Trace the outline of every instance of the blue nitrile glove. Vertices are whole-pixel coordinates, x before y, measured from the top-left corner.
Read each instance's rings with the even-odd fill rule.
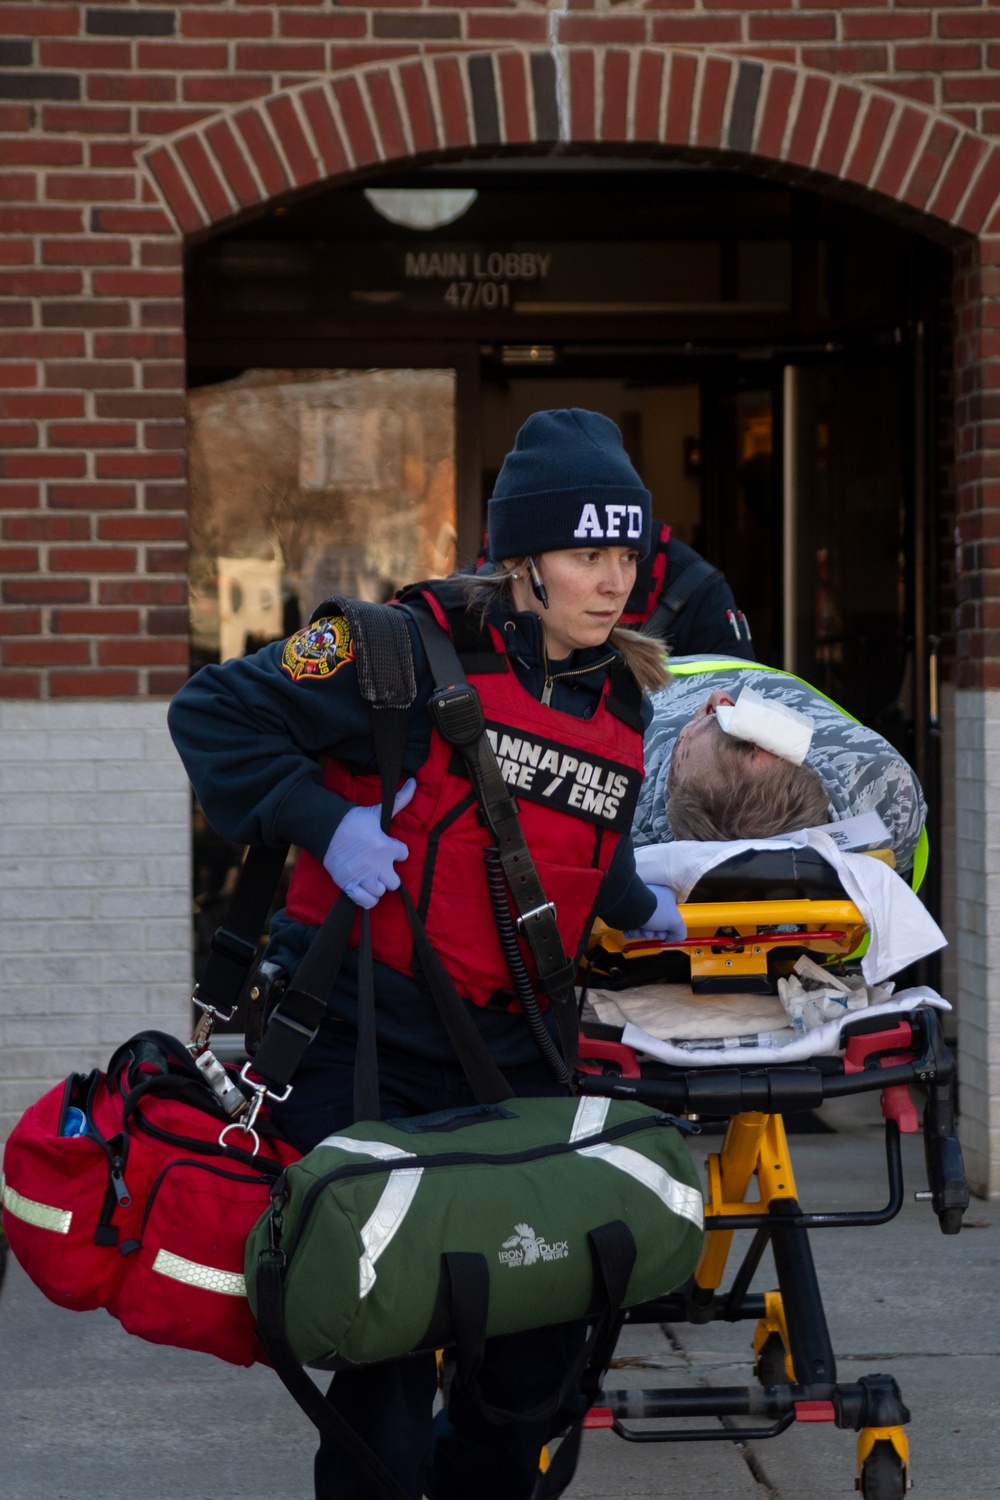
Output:
[[[380,824],[381,806],[353,807],[345,816],[332,837],[323,860],[324,867],[337,885],[360,907],[371,910],[386,891],[398,889],[401,882],[393,864],[407,858],[409,850],[405,844],[382,831]],[[396,794],[392,812],[393,817],[409,804],[416,789],[416,779],[410,778]]]
[[[649,885],[648,889],[656,896],[656,907],[641,929],[636,929],[625,932],[624,936],[628,939],[646,938],[669,942],[678,941],[686,936],[687,929],[679,914],[677,901],[673,890],[669,887],[661,885]]]

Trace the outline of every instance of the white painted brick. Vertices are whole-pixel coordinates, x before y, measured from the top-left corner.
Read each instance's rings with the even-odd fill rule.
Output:
[[[118,798],[108,793],[92,790],[85,796],[52,796],[50,822],[62,827],[115,825],[143,821],[144,809],[142,798],[137,795]]]
[[[191,806],[190,798],[186,790],[180,791],[165,789],[159,791],[151,790],[142,794],[143,815],[144,821],[151,823],[168,823],[175,827],[189,822]]]
[[[15,930],[5,935],[5,949],[12,959],[35,953],[57,958],[62,955],[83,957],[93,950],[87,936],[91,925],[90,920],[30,922],[23,920],[15,925]]]
[[[92,829],[84,827],[28,827],[0,828],[0,857],[5,858],[22,855],[46,861],[53,859],[59,860],[92,854],[95,850],[95,836]]]
[[[47,756],[47,736],[43,733],[22,732],[14,730],[4,730],[2,717],[0,719],[0,765],[7,762],[15,764],[44,761]]]
[[[180,1042],[186,1044],[193,1030],[193,1023],[189,1022],[180,1006],[175,1013],[156,1018],[147,1013],[138,1013],[118,1019],[109,1017],[100,1018],[98,1022],[98,1041],[109,1059],[117,1047],[134,1035],[142,1031],[158,1030],[177,1037]]]
[[[188,957],[190,934],[190,912],[185,909],[185,914],[172,922],[161,918],[156,921],[147,920],[141,924],[143,951],[154,952],[164,951],[181,957],[185,963]]]
[[[5,886],[4,878],[0,873],[0,921],[30,921],[39,915],[39,909],[45,899],[40,886],[33,887],[21,883]],[[73,889],[62,892],[57,911],[61,918],[71,917],[88,920],[96,916],[95,903],[95,893]]]
[[[124,887],[125,888],[104,889],[94,893],[95,907],[95,916],[101,919],[130,917],[141,918],[155,915],[162,907],[162,893],[140,888]],[[179,897],[187,895],[186,910],[190,911],[190,892],[177,892]]]
[[[0,766],[0,793],[7,795],[43,796],[62,806],[71,798],[78,800],[91,796],[96,788],[96,777],[93,765],[83,762],[59,766],[35,760]]]
[[[187,1034],[190,1030],[190,790],[166,729],[166,703],[0,703],[0,969],[5,985],[0,1004],[7,1040],[0,1089],[0,1130],[7,1128],[25,1106],[66,1073],[105,1065],[113,1048],[135,1030],[152,1027]]]
[[[47,800],[20,795],[0,796],[0,827],[45,825],[49,820]]]
[[[98,844],[101,854],[152,855],[171,855],[176,852],[177,842],[176,830],[168,825],[149,825],[130,823],[126,825],[101,829],[98,838]]]
[[[54,1044],[43,1050],[29,1047],[11,1048],[4,1053],[5,1078],[25,1080],[39,1076],[39,1062],[43,1063],[45,1070],[44,1076],[56,1079],[62,1078],[75,1071],[85,1071],[94,1066],[102,1065],[102,1048],[89,1047],[83,1048]]]
[[[151,983],[162,984],[177,980],[180,966],[180,956],[173,950],[169,952],[133,953],[128,952],[106,953],[97,956],[98,970],[101,980],[106,983],[124,983],[128,984]]]
[[[59,861],[53,861],[52,881],[55,886],[136,886],[141,882],[145,884],[146,867],[141,860],[122,860],[106,859]]]
[[[190,800],[190,789],[182,766],[171,746],[172,759],[150,759],[103,763],[95,766],[95,776],[98,788],[101,792],[154,792],[183,795]]]
[[[177,856],[165,857],[144,866],[145,883],[154,888],[175,888],[183,887],[190,890],[191,866],[189,847],[181,855]]]
[[[45,859],[28,857],[27,852],[23,858],[0,858],[0,887],[10,890],[17,888],[43,889],[47,881],[51,862]]]
[[[53,984],[48,987],[50,1015],[76,1014],[94,1015],[120,1004],[120,997],[107,986],[89,980],[71,984]]]
[[[35,1045],[37,1036],[37,1022],[29,1017],[0,1017],[0,1044],[5,1048],[29,1049]],[[85,1016],[62,1016],[59,1022],[59,1039],[62,1046],[89,1046],[96,1040],[94,1018]]]
[[[57,762],[68,761],[111,762],[123,759],[142,760],[142,734],[138,732],[128,733],[122,729],[112,734],[56,733],[51,734],[48,754],[50,761]]]
[[[41,1021],[58,1013],[58,1007],[51,1003],[51,987],[42,985],[23,985],[5,984],[0,990],[0,1014],[30,1015]]]
[[[11,984],[76,984],[97,983],[99,975],[94,955],[70,954],[56,954],[41,950],[25,954],[9,951],[4,961],[5,982]]]

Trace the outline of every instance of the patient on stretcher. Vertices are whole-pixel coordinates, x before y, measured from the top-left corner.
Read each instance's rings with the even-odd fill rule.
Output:
[[[914,772],[889,743],[797,678],[737,660],[687,658],[670,662],[675,680],[654,696],[654,718],[646,736],[647,774],[634,825],[638,869],[648,883],[670,885],[681,903],[689,937],[669,950],[638,935],[605,935],[592,960],[587,998],[600,1023],[626,1027],[629,1044],[668,1060],[707,1061],[722,1049],[733,1062],[742,1054],[793,1058],[837,1051],[842,1027],[860,1008],[946,1004],[925,986],[894,997],[892,975],[944,944],[944,937],[909,886],[926,809]],[[851,850],[876,850],[886,865]]]
[[[875,811],[886,826],[898,871],[909,873],[927,811],[917,778],[903,758],[882,736],[857,722],[818,691],[793,676],[736,659],[687,657],[671,659],[672,682],[653,695],[654,716],[645,736],[645,780],[632,828],[636,846],[682,840],[729,840],[770,836]],[[784,731],[773,719],[783,712],[789,727]],[[795,720],[811,720],[811,736]]]

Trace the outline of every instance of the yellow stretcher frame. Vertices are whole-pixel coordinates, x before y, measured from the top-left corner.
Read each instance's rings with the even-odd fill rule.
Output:
[[[626,940],[622,934],[597,923],[594,934],[605,950],[639,958],[667,952],[679,952],[689,956],[692,983],[723,975],[726,979],[768,977],[768,956],[790,947],[810,949],[831,963],[855,956],[869,929],[858,907],[850,900],[812,901],[797,899],[773,901],[682,903],[677,910],[687,929],[687,938],[674,944],[651,939]],[[781,933],[770,930],[781,927],[797,929]]]
[[[730,1117],[720,1151],[707,1156],[707,1188],[705,1196],[705,1243],[693,1279],[696,1291],[715,1292],[721,1287],[735,1230],[713,1228],[713,1218],[759,1215],[781,1198],[799,1201],[783,1118],[777,1114],[746,1112]],[[765,1313],[756,1326],[753,1339],[755,1364],[768,1340],[779,1338],[784,1354],[786,1379],[807,1383],[809,1372],[794,1369],[781,1292],[765,1292]],[[901,1462],[905,1489],[911,1489],[909,1447],[904,1427],[864,1427],[859,1431],[855,1453],[858,1476],[878,1441],[890,1444]],[[754,1184],[758,1192],[755,1198],[748,1197]]]
[[[646,939],[627,941],[624,935],[597,922],[591,939],[606,950],[639,957],[670,951],[689,953],[692,979],[768,975],[768,954],[788,945],[825,955],[828,963],[859,957],[867,945],[868,927],[860,910],[850,900],[814,901],[798,899],[772,901],[684,903],[678,907],[688,938],[674,945]],[[717,1292],[722,1285],[733,1242],[734,1228],[714,1228],[713,1219],[749,1218],[769,1212],[771,1204],[783,1199],[799,1201],[783,1117],[779,1114],[744,1112],[729,1117],[720,1152],[709,1154],[706,1161],[705,1243],[693,1277],[694,1295]],[[776,1339],[783,1353],[785,1379],[808,1384],[809,1371],[795,1371],[781,1291],[766,1291],[764,1314],[756,1323],[753,1338],[754,1361],[759,1374],[762,1351]],[[857,1489],[861,1489],[863,1468],[880,1442],[890,1446],[900,1463],[905,1490],[912,1488],[908,1440],[903,1426],[861,1428],[856,1444]],[[922,833],[914,875],[915,887],[926,868],[926,835]],[[782,926],[796,928],[794,933],[780,934],[767,930]]]

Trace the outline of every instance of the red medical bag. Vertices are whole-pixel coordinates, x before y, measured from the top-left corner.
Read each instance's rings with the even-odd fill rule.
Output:
[[[300,1155],[259,1119],[252,1134],[233,1122],[220,1097],[180,1041],[161,1033],[145,1031],[118,1048],[105,1073],[73,1074],[26,1111],[5,1145],[2,1185],[4,1228],[13,1254],[46,1297],[63,1307],[82,1311],[104,1306],[130,1332],[153,1342],[206,1352],[243,1366],[262,1358],[243,1281],[244,1249],[250,1230],[267,1206],[271,1182]],[[226,1071],[222,1092],[236,1087]]]

